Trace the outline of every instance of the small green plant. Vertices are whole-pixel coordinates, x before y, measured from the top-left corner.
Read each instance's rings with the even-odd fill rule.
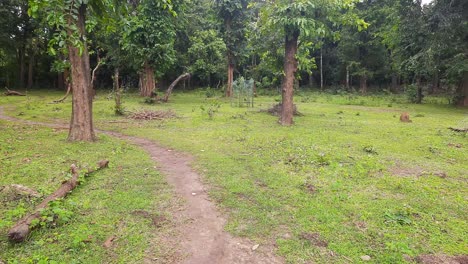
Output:
[[[205,91],[205,94],[206,98],[211,98],[215,97],[216,93],[216,90],[214,89],[215,88],[207,87]]]
[[[390,224],[409,225],[413,224],[410,218],[410,214],[406,211],[402,211],[394,212],[388,211],[384,213],[385,223]]]
[[[144,102],[146,104],[155,104],[156,102],[156,98],[152,97],[145,97]]]
[[[330,165],[330,160],[326,153],[320,152],[322,153],[318,153],[316,156],[315,162],[320,166],[326,166]]]
[[[421,103],[422,100],[424,96],[419,90],[417,85],[413,84],[409,85],[407,85],[405,89],[405,93],[408,101],[412,103]]]
[[[371,145],[368,145],[363,147],[363,151],[367,152],[365,153],[374,154],[378,154],[378,153],[375,147]]]
[[[41,217],[32,221],[31,226],[39,226],[43,227],[47,226],[50,227],[54,227],[58,225],[63,224],[69,221],[73,215],[72,212],[65,208],[62,200],[57,200],[49,202],[48,207],[42,209],[40,212]]]
[[[213,101],[207,105],[201,105],[200,108],[202,112],[203,113],[207,114],[210,120],[214,118],[215,112],[216,114],[219,110],[221,106],[221,103],[217,101]]]

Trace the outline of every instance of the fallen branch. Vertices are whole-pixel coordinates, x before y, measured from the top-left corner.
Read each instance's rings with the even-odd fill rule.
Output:
[[[186,79],[190,77],[190,73],[185,73],[181,75],[169,86],[169,87],[166,92],[162,100],[160,101],[167,102],[168,102],[169,97],[171,94],[173,89],[177,84],[180,81],[184,79]]]
[[[40,204],[36,206],[33,213],[25,216],[21,219],[9,230],[8,235],[8,239],[13,242],[20,242],[24,241],[30,232],[35,226],[30,226],[34,219],[39,219],[41,216],[41,211],[49,205],[49,202],[65,197],[69,192],[76,188],[79,183],[79,173],[76,165],[72,163],[71,168],[72,177],[70,180],[63,182],[61,186],[53,193],[44,199]],[[88,170],[88,172],[84,175],[87,176],[94,172],[104,168],[108,166],[109,160],[103,160],[98,163],[98,167],[95,169]]]
[[[8,91],[4,93],[6,96],[27,96],[24,94],[16,91],[10,90],[6,87],[4,88]]]
[[[456,128],[451,127],[447,128],[453,131],[458,132],[464,133],[462,132],[468,132],[468,128],[462,128],[464,129],[460,128]]]
[[[128,118],[136,120],[161,120],[166,119],[173,118],[177,117],[176,113],[171,110],[166,111],[160,110],[156,111],[150,110],[142,110],[137,112],[131,113],[128,117]]]
[[[64,101],[69,95],[71,90],[71,84],[72,83],[68,82],[67,89],[67,91],[65,95],[61,99],[53,101],[53,103],[60,103]]]

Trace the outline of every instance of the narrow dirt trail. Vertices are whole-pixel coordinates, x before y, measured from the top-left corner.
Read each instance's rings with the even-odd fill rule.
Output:
[[[148,139],[126,135],[116,132],[100,130],[95,131],[127,141],[144,149],[156,163],[157,168],[174,188],[177,195],[185,201],[183,209],[178,211],[172,212],[177,226],[176,230],[179,235],[174,239],[178,244],[177,255],[178,263],[191,264],[231,264],[244,263],[267,264],[284,263],[283,259],[275,256],[273,247],[269,245],[261,245],[255,250],[251,249],[255,244],[249,240],[235,237],[224,231],[226,220],[210,199],[205,188],[200,180],[200,176],[192,168],[193,157],[189,155],[168,149]],[[34,125],[38,125],[64,129],[68,129],[68,125],[27,121],[4,115],[2,107],[0,105],[0,119]]]

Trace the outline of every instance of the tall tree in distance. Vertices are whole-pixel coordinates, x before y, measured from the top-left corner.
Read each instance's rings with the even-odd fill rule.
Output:
[[[299,0],[295,1],[289,0],[276,0],[264,5],[262,12],[262,18],[267,26],[277,27],[284,35],[284,76],[282,84],[282,107],[279,122],[281,125],[288,126],[293,124],[293,96],[295,76],[298,67],[297,54],[300,35],[307,37],[314,36],[325,36],[330,29],[326,26],[332,22],[340,20],[346,22],[357,23],[364,27],[367,25],[363,20],[353,16],[349,17],[342,14],[341,11],[352,6],[352,1],[331,0],[327,1],[317,0],[313,1],[309,0]]]
[[[216,0],[219,17],[223,20],[224,26],[224,39],[227,49],[226,53],[228,71],[227,69],[227,84],[225,92],[225,97],[231,97],[233,92],[232,90],[232,86],[235,67],[244,49],[245,43],[245,32],[246,12],[248,1],[246,0]]]
[[[123,49],[133,59],[132,63],[140,74],[140,96],[151,96],[156,88],[156,76],[160,73],[164,73],[175,61],[174,41],[176,34],[174,17],[179,6],[178,2],[174,1],[151,1],[134,1],[135,9],[131,11],[124,24],[125,25],[123,37],[121,41]]]

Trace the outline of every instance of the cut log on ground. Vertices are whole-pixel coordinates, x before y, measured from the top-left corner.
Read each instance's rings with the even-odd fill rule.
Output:
[[[169,87],[166,92],[165,95],[162,100],[164,102],[168,102],[169,96],[171,95],[172,91],[179,81],[186,79],[190,77],[190,73],[185,73],[181,75],[169,86]]]
[[[61,99],[53,101],[53,103],[60,103],[64,101],[69,95],[71,90],[71,84],[72,83],[68,82],[67,87],[67,91],[65,95]]]
[[[34,227],[30,225],[35,219],[39,219],[41,216],[41,211],[48,206],[49,202],[65,197],[71,191],[76,188],[79,183],[79,174],[77,166],[72,163],[71,168],[72,178],[64,183],[53,193],[43,200],[40,204],[36,206],[33,213],[25,216],[21,219],[9,230],[8,235],[8,239],[12,242],[21,242],[25,240],[29,234]],[[89,170],[85,175],[88,175],[94,172],[104,168],[108,166],[109,160],[103,160],[98,163],[98,168]]]
[[[468,128],[456,128],[450,127],[447,129],[449,129],[455,132],[465,133],[468,132]]]
[[[8,91],[4,93],[6,96],[27,96],[24,94],[16,91],[10,90],[9,89],[5,87],[5,89]]]

